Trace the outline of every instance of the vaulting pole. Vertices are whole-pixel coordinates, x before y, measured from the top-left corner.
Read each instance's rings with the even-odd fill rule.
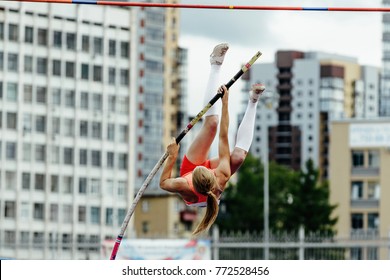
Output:
[[[289,6],[256,6],[234,5],[212,5],[190,4],[155,3],[132,2],[116,1],[104,1],[82,0],[5,0],[9,1],[28,2],[45,3],[76,4],[105,5],[112,6],[147,7],[176,8],[199,9],[219,9],[242,10],[262,10],[285,11],[317,11],[322,12],[326,11],[341,12],[390,12],[390,8],[380,7],[311,7]]]

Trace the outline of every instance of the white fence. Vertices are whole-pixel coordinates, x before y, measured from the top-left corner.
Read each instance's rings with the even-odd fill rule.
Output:
[[[366,231],[360,230],[353,231],[349,236],[343,236],[339,235],[335,236],[312,233],[305,233],[302,228],[297,234],[291,233],[273,233],[268,237],[269,242],[264,242],[265,239],[262,233],[239,232],[221,233],[215,226],[212,232],[212,258],[216,260],[243,260],[264,259],[264,256],[268,255],[270,260],[358,260],[360,259],[369,260],[390,259],[390,232],[387,238],[380,238],[377,230],[370,230]]]
[[[251,260],[262,259],[268,255],[270,260],[355,260],[359,259],[368,260],[390,260],[390,234],[386,237],[380,237],[376,230],[364,231],[360,230],[352,232],[347,236],[330,236],[312,233],[305,233],[302,228],[298,233],[270,233],[269,242],[264,242],[265,238],[262,233],[236,232],[219,232],[217,227],[213,227],[209,237],[211,253],[211,258],[215,260]],[[80,242],[69,240],[65,242],[57,240],[46,241],[42,240],[27,243],[5,242],[3,239],[0,243],[0,258],[23,259],[37,259],[54,260],[69,259],[73,260],[98,259],[109,259],[102,252],[104,242]],[[163,237],[161,236],[152,240],[157,241]],[[135,238],[132,242],[137,242]],[[162,244],[157,242],[154,244]]]

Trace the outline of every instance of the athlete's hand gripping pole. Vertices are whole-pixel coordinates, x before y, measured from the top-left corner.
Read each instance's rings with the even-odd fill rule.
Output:
[[[117,237],[111,254],[110,260],[115,260],[119,247],[124,235],[129,222],[137,204],[156,173],[157,173],[160,168],[168,156],[167,150],[154,167],[142,185],[133,201],[133,202],[126,215],[121,227],[120,232]],[[221,93],[217,93],[201,111],[197,114],[180,134],[175,138],[177,145],[189,131],[202,117],[211,107],[217,100],[223,96],[223,92]],[[257,52],[252,58],[249,62],[244,65],[225,86],[228,90],[245,72],[247,72],[257,59],[261,56],[262,52]]]

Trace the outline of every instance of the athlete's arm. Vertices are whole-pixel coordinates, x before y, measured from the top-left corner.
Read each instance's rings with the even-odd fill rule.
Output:
[[[222,111],[220,124],[219,141],[218,152],[219,150],[219,164],[216,170],[217,173],[221,173],[226,181],[228,181],[231,175],[230,162],[230,152],[228,136],[229,122],[228,102],[229,92],[224,84],[219,90],[223,90],[224,94],[222,98]]]
[[[176,193],[182,191],[183,188],[186,181],[184,178],[171,178],[172,176],[172,171],[178,155],[179,146],[180,145],[176,144],[175,138],[173,138],[171,143],[169,144],[167,148],[168,156],[160,178],[160,186],[162,189],[167,191]]]

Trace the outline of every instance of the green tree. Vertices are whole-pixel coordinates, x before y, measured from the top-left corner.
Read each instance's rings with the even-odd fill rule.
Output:
[[[299,172],[299,181],[300,183],[291,189],[289,210],[286,211],[284,228],[287,230],[296,230],[299,226],[303,225],[306,231],[311,232],[319,231],[325,233],[333,233],[337,218],[332,218],[332,213],[336,206],[336,205],[329,205],[329,186],[328,181],[319,182],[319,171],[314,167],[314,163],[310,158],[305,164],[305,168]]]
[[[333,227],[338,219],[331,218],[331,214],[335,207],[329,204],[329,188],[327,182],[318,183],[318,171],[314,167],[313,161],[309,160],[305,166],[305,171],[297,172],[285,166],[271,162],[269,166],[269,226],[271,231],[297,231],[302,224],[306,231],[321,231],[332,232]],[[239,230],[244,231],[263,230],[263,212],[264,202],[263,189],[264,169],[259,159],[254,157],[249,154],[240,169],[237,175],[237,182],[229,185],[225,192],[223,202],[225,211],[221,211],[219,217],[216,222],[219,226],[221,230]]]

